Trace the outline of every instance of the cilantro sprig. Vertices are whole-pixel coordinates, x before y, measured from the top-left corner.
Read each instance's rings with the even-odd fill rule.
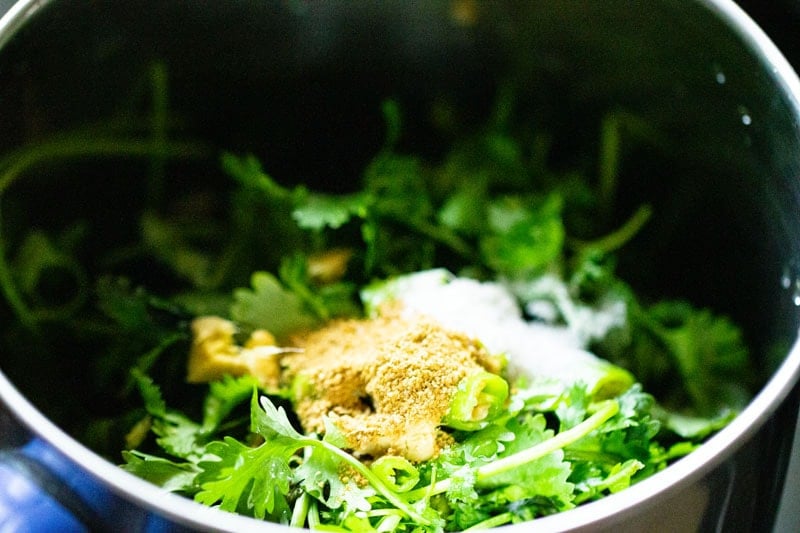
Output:
[[[81,262],[81,245],[87,234],[79,223],[58,232],[34,229],[13,246],[0,226],[0,288],[12,313],[26,329],[59,342],[66,332],[98,350],[98,372],[111,384],[132,367],[116,399],[129,408],[129,392],[136,387],[143,401],[117,422],[128,425],[123,468],[160,486],[220,509],[297,526],[333,531],[440,531],[493,527],[559,512],[626,488],[692,450],[709,434],[724,426],[747,399],[748,356],[741,330],[726,318],[682,301],[641,302],[615,272],[614,254],[636,238],[656,211],[643,203],[619,226],[613,227],[624,124],[637,119],[619,111],[601,121],[597,175],[585,168],[557,171],[547,166],[550,138],[513,122],[513,91],[504,92],[485,130],[457,140],[440,157],[428,160],[401,151],[402,119],[398,102],[385,101],[386,142],[360,176],[344,176],[359,188],[336,195],[304,185],[287,186],[269,174],[269,158],[221,153],[225,202],[215,207],[228,217],[167,207],[167,159],[197,159],[207,155],[206,145],[169,139],[165,69],[153,68],[153,114],[148,121],[151,138],[141,140],[110,130],[61,136],[17,150],[0,160],[0,201],[6,202],[16,183],[48,160],[71,161],[86,157],[143,158],[151,165],[144,208],[139,217],[140,240],[92,260],[114,274],[97,276]],[[298,431],[278,398],[264,396],[253,377],[227,378],[211,383],[201,405],[169,406],[153,376],[170,380],[169,397],[196,399],[198,390],[176,394],[174,356],[188,341],[187,320],[211,310],[234,321],[241,332],[265,328],[280,338],[339,317],[364,313],[357,289],[374,280],[441,266],[474,278],[499,280],[508,286],[533,320],[566,329],[613,362],[632,370],[648,391],[658,392],[659,403],[639,385],[600,394],[577,377],[572,385],[521,383],[511,392],[488,385],[490,417],[476,424],[457,412],[446,425],[451,441],[435,459],[418,465],[397,457],[363,458],[349,453],[347,440],[329,419],[323,437]],[[41,306],[41,282],[54,266],[71,275],[77,291],[57,306]],[[334,274],[321,280],[311,274],[314,255],[345,246],[349,250]],[[164,297],[154,297],[145,286],[148,279],[175,281]],[[119,275],[118,268],[142,261],[155,276]]]
[[[160,443],[173,459],[126,451],[126,469],[168,489],[190,495],[198,502],[262,519],[298,525],[310,524],[325,514],[328,526],[338,531],[358,531],[381,524],[432,531],[460,529],[529,519],[535,516],[563,510],[629,486],[640,475],[663,468],[667,460],[692,448],[668,452],[655,443],[658,425],[652,417],[653,400],[636,388],[614,399],[593,402],[583,387],[541,390],[553,399],[545,410],[520,398],[513,399],[510,415],[476,432],[456,432],[455,441],[437,460],[418,465],[388,456],[371,465],[347,452],[347,440],[328,419],[324,437],[302,434],[294,427],[284,408],[259,393],[247,377],[212,385],[202,424],[166,408],[157,386],[145,376],[137,376]],[[242,441],[228,435],[214,435],[233,406],[242,401],[246,394],[250,399],[250,438]],[[561,423],[553,428],[546,414],[555,415]]]

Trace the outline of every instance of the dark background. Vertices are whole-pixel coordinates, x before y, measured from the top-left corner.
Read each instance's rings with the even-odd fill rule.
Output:
[[[794,66],[796,70],[800,70],[800,0],[741,0],[737,3],[756,21]]]
[[[800,0],[739,0],[738,4],[758,23],[793,64],[800,71],[800,35]],[[15,0],[0,0],[0,15],[6,11],[13,5]]]

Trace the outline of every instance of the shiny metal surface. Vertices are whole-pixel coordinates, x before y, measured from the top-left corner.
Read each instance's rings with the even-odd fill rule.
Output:
[[[590,48],[566,56],[586,69],[601,66],[575,76],[575,84],[586,84],[572,96],[639,108],[669,128],[683,127],[682,117],[670,117],[668,113],[697,113],[697,126],[677,142],[685,149],[685,158],[723,158],[743,167],[742,183],[751,184],[749,173],[771,173],[753,199],[768,204],[775,214],[775,241],[786,241],[785,260],[799,257],[800,206],[800,81],[786,60],[759,27],[735,4],[724,0],[691,2],[665,0],[646,4],[665,18],[661,21],[642,13],[645,27],[661,33],[665,51],[689,53],[696,49],[681,43],[710,43],[696,63],[706,62],[704,76],[681,73],[691,59],[642,54],[628,72],[620,72],[621,57],[591,63],[586,57],[607,52],[598,48],[603,39],[588,34],[599,29],[580,24],[564,32]],[[747,501],[764,482],[758,478],[774,469],[780,477],[785,471],[786,462],[761,468],[765,451],[774,451],[791,442],[797,417],[800,347],[795,343],[775,372],[744,412],[698,451],[631,489],[560,515],[536,520],[537,531],[650,531],[761,530],[772,522],[776,509],[770,507],[766,518],[753,516],[763,510],[742,508],[741,501]],[[17,434],[20,440],[31,434],[41,436],[84,469],[92,473],[124,501],[135,505],[125,515],[131,530],[147,528],[154,515],[180,526],[222,531],[279,530],[285,529],[222,513],[169,494],[131,476],[91,452],[50,421],[7,376],[0,371],[0,401],[11,416],[0,417],[0,431]],[[8,44],[17,30],[36,17],[43,6],[58,8],[58,1],[19,1],[0,21],[0,47]],[[615,8],[622,13],[621,3],[572,2],[572,10],[583,4],[614,22]],[[533,62],[525,68],[540,69],[552,75],[568,72],[557,64]],[[771,494],[750,498],[756,505],[783,492],[783,479],[776,479]],[[634,44],[644,51],[654,44],[643,32],[631,32]],[[696,145],[717,129],[716,121],[726,128],[712,144]],[[742,107],[752,116],[753,128],[742,128]],[[723,71],[729,80],[723,88],[713,77]],[[319,47],[334,37],[315,33]],[[785,515],[778,527],[792,527],[791,516]],[[550,13],[554,30],[564,15]],[[796,478],[789,478],[786,490],[798,490]],[[740,91],[740,95],[722,92],[710,98],[705,91]],[[525,524],[504,529],[524,532],[531,526]],[[682,31],[686,34],[669,41],[669,31]],[[543,35],[545,44],[561,36]],[[673,70],[654,65],[661,60]],[[685,101],[696,97],[703,100],[696,104]],[[698,88],[705,75],[708,87]],[[706,40],[709,31],[719,40]],[[771,128],[759,125],[769,120]],[[797,312],[788,304],[786,312]],[[616,21],[618,29],[627,23]]]

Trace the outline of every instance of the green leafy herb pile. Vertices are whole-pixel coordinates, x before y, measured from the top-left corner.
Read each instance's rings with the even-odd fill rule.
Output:
[[[386,144],[366,167],[354,192],[333,194],[307,185],[288,186],[270,175],[254,155],[222,154],[225,216],[210,216],[201,198],[178,209],[164,208],[163,187],[152,183],[138,219],[138,242],[122,244],[87,264],[83,243],[94,229],[78,222],[53,230],[32,229],[15,241],[0,227],[0,287],[18,325],[5,328],[6,339],[35,339],[43,354],[55,346],[104,354],[92,361],[99,389],[109,389],[122,413],[98,416],[74,432],[115,461],[121,448],[125,470],[207,505],[275,522],[329,531],[457,531],[520,522],[563,511],[623,489],[695,449],[708,435],[724,426],[747,401],[748,355],[739,329],[724,317],[682,301],[644,302],[614,273],[614,257],[647,223],[654,210],[644,204],[616,229],[603,226],[614,192],[620,130],[631,117],[611,113],[601,126],[599,181],[582,172],[548,169],[546,138],[511,123],[513,98],[505,98],[483,132],[458,139],[441,159],[432,161],[402,152],[401,110],[394,101],[385,102]],[[484,425],[451,431],[452,443],[431,461],[415,464],[399,456],[355,457],[335,425],[327,424],[324,436],[301,433],[291,413],[292,390],[261,390],[253,377],[227,377],[206,386],[183,384],[191,318],[214,313],[233,321],[243,335],[262,327],[280,338],[293,331],[315,328],[337,317],[360,317],[365,313],[359,291],[374,280],[441,267],[465,277],[503,282],[535,320],[565,326],[581,334],[592,351],[631,371],[639,383],[609,397],[595,394],[580,381],[567,385],[531,378],[515,384],[501,412]],[[165,180],[167,159],[200,157],[208,147],[168,141],[164,115],[153,117],[153,140],[134,142],[112,130],[102,139],[70,137],[18,150],[0,161],[0,201],[9,202],[13,186],[43,160],[143,156],[152,163],[151,174]],[[72,289],[52,294],[43,281],[65,278]],[[618,319],[598,329],[597,319],[610,313]],[[156,270],[158,283],[139,272]]]

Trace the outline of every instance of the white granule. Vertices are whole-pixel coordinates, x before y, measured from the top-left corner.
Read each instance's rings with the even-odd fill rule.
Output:
[[[454,277],[445,271],[434,270],[408,276],[392,289],[393,297],[402,302],[406,311],[430,316],[447,328],[480,340],[491,353],[506,354],[509,364],[509,372],[512,376],[521,374],[571,383],[580,380],[593,388],[601,378],[605,378],[611,364],[584,349],[583,339],[568,327],[526,321],[514,296],[504,285],[494,282],[481,282],[471,279]]]

